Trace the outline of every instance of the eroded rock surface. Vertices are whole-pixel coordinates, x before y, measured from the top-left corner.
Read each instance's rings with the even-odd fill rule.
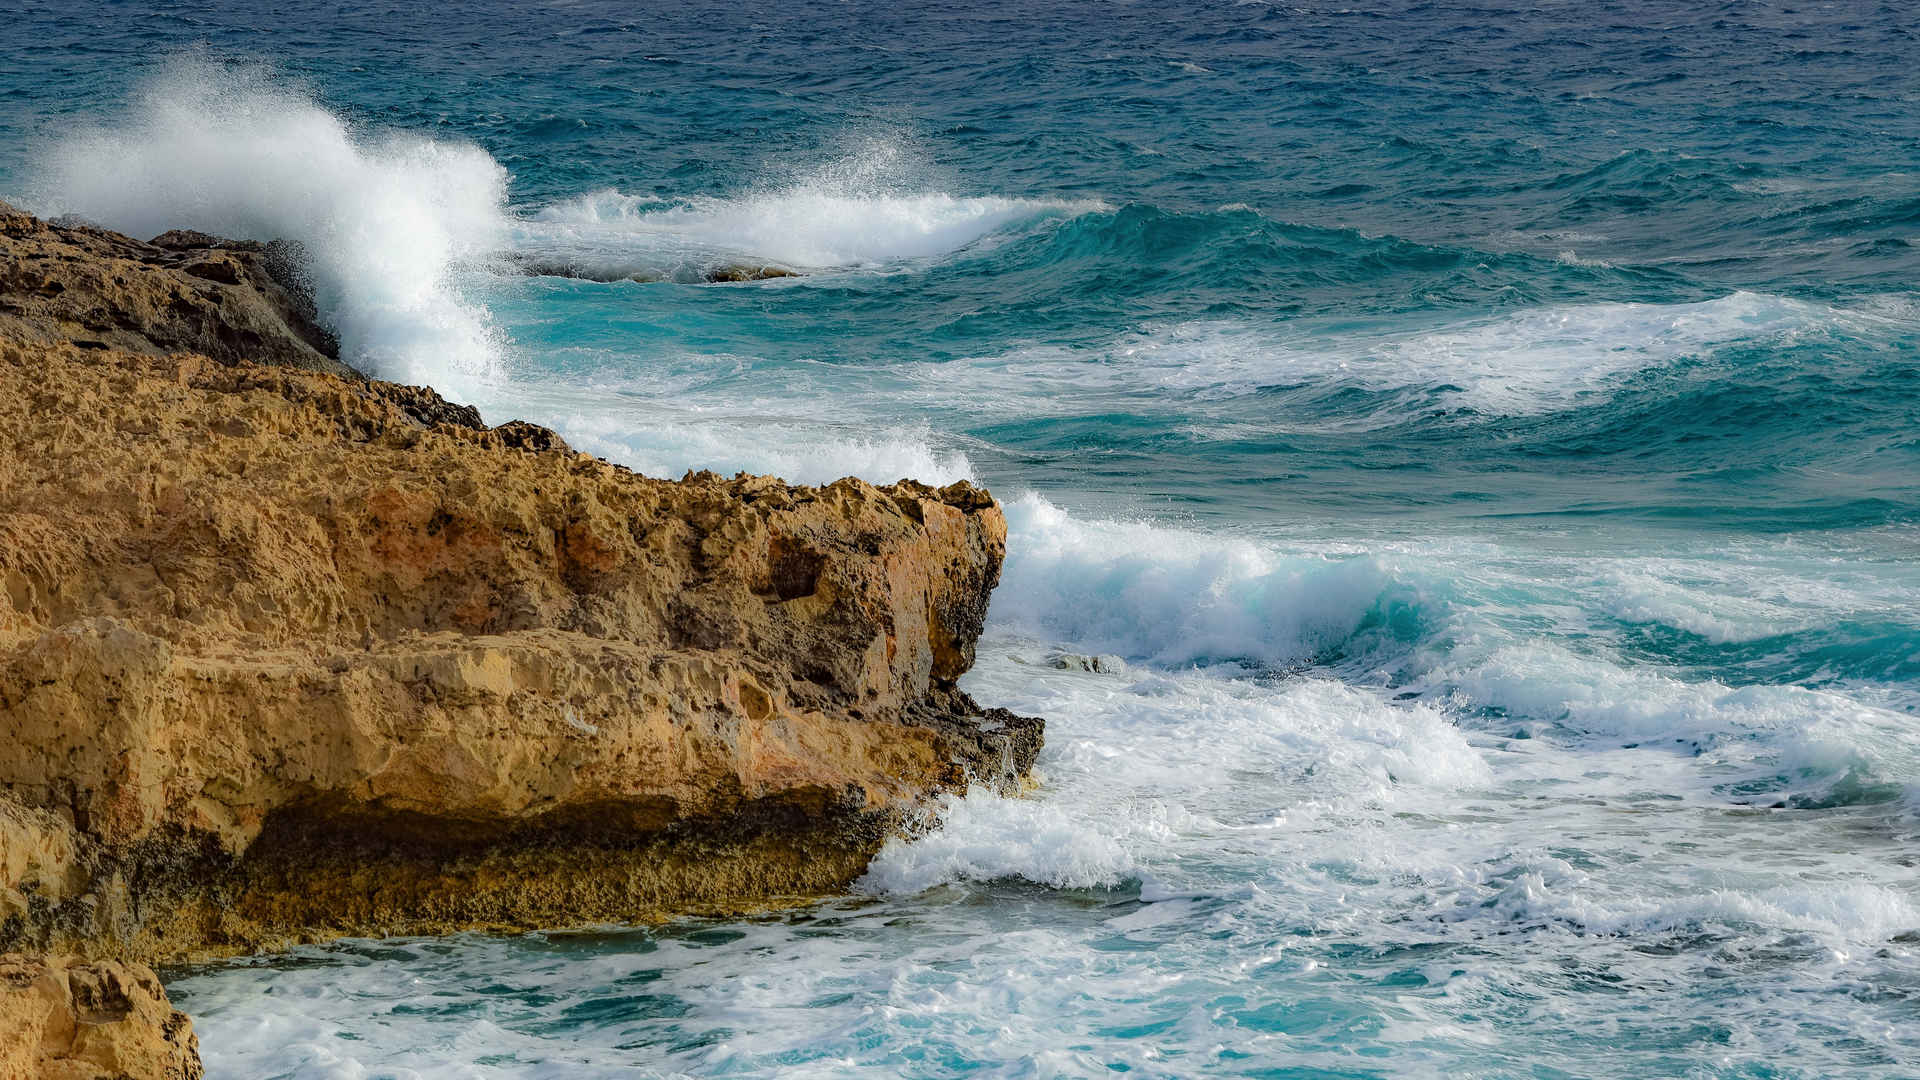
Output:
[[[798,487],[767,477],[649,479],[572,451],[550,431],[521,423],[493,428],[427,390],[174,348],[136,316],[120,337],[40,304],[123,278],[118,295],[160,295],[184,271],[123,236],[55,230],[77,253],[65,278],[35,270],[42,296],[22,299],[15,270],[0,294],[0,948],[162,961],[352,934],[579,924],[693,910],[738,911],[845,887],[904,813],[934,790],[1017,781],[1040,747],[1040,721],[978,708],[954,683],[970,664],[1004,549],[1005,523],[992,497],[966,484]],[[12,215],[0,225],[53,245],[40,223]],[[203,237],[159,239],[204,252]],[[252,309],[229,295],[219,312]]]
[[[312,300],[300,283],[298,252],[285,245],[227,241],[201,233],[172,230],[146,243],[99,228],[47,223],[0,202],[0,316],[10,337],[39,345],[66,343],[89,349],[115,348],[157,355],[186,351],[229,363],[246,361],[355,375],[339,358],[338,341],[319,324]]]
[[[202,1075],[197,1042],[189,1017],[173,1009],[151,968],[112,961],[72,962],[14,954],[0,956],[0,1078],[7,1080],[119,1080],[126,1077],[155,1080],[198,1080]]]

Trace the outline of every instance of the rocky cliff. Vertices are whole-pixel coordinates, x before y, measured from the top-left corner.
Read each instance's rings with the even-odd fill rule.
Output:
[[[980,708],[959,691],[1001,562],[1006,527],[994,500],[968,484],[799,487],[766,477],[650,479],[572,451],[550,431],[519,423],[493,428],[429,391],[366,380],[341,366],[277,252],[178,233],[148,244],[90,228],[52,226],[0,207],[0,949],[169,961],[339,935],[565,925],[694,910],[736,911],[845,887],[907,810],[936,789],[1016,782],[1039,749],[1040,721]]]

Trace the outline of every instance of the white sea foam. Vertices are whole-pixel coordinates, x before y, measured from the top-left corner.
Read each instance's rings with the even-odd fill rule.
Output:
[[[968,685],[981,700],[1049,718],[1041,791],[1028,800],[979,793],[946,801],[931,835],[887,845],[862,887],[901,896],[934,884],[1011,878],[1075,889],[1139,882],[1146,897],[1189,895],[1195,878],[1179,866],[1253,845],[1284,883],[1259,902],[1288,905],[1282,922],[1319,919],[1353,884],[1318,867],[1327,852],[1386,880],[1410,874],[1435,892],[1422,901],[1469,933],[1504,932],[1516,922],[1638,938],[1718,921],[1867,939],[1911,917],[1896,891],[1840,891],[1824,915],[1790,867],[1736,878],[1655,855],[1668,828],[1690,828],[1696,851],[1718,843],[1693,825],[1661,820],[1744,807],[1880,804],[1920,778],[1920,744],[1906,715],[1851,693],[1786,686],[1735,686],[1612,653],[1606,620],[1671,624],[1717,642],[1744,642],[1880,607],[1896,618],[1900,594],[1877,574],[1835,577],[1823,553],[1716,549],[1710,558],[1521,552],[1462,542],[1374,543],[1365,555],[1344,544],[1207,533],[1152,523],[1077,517],[1032,494],[1008,502],[1009,556],[989,620],[994,635]],[[1646,819],[1608,842],[1623,845],[1605,857],[1637,871],[1599,873],[1534,849],[1544,836],[1577,834],[1602,803]],[[1330,655],[1365,682],[1372,651],[1405,676],[1400,699],[1321,676],[1274,679],[1270,670]],[[1126,656],[1127,663],[1055,664],[1058,651]],[[1405,637],[1363,636],[1389,622]],[[1481,824],[1458,832],[1448,823],[1461,815]]]
[[[1843,939],[1877,941],[1920,925],[1920,911],[1909,897],[1891,889],[1862,882],[1839,882],[1820,885],[1782,886],[1752,891],[1718,890],[1678,900],[1652,901],[1622,910],[1589,912],[1594,928],[1622,932],[1641,932],[1687,928],[1703,924],[1755,925],[1820,933]]]
[[[892,840],[876,858],[861,887],[876,893],[912,893],[941,883],[1016,878],[1056,887],[1093,888],[1138,881],[1147,896],[1174,895],[1159,877],[1185,853],[1331,816],[1429,804],[1436,797],[1484,785],[1493,777],[1486,760],[1444,716],[1426,705],[1392,705],[1373,693],[1326,679],[1299,679],[1274,686],[1213,673],[1088,672],[1035,663],[1036,649],[1001,637],[989,646],[970,682],[976,694],[1050,720],[1041,791],[1034,798],[1006,798],[979,789],[943,800],[934,812],[939,828],[915,840]]]
[[[1525,416],[1567,407],[1589,395],[1609,392],[1627,375],[1738,344],[1760,344],[1858,322],[1862,314],[1780,297],[1741,292],[1714,300],[1681,304],[1615,303],[1547,306],[1424,328],[1327,326],[1311,321],[1268,323],[1208,320],[1151,325],[1098,347],[1034,346],[964,364],[929,366],[916,373],[930,397],[991,395],[997,406],[1028,415],[1062,415],[1105,410],[1115,394],[1165,393],[1168,408],[1190,411],[1198,403],[1228,400],[1275,387],[1359,388],[1373,391],[1434,390],[1447,402],[1488,413]],[[1331,421],[1354,427],[1399,422],[1401,413],[1391,410],[1376,417],[1344,416]]]
[[[822,166],[770,180],[731,197],[666,198],[630,195],[609,188],[543,208],[518,226],[515,245],[524,256],[565,263],[592,276],[615,278],[639,272],[672,276],[729,262],[769,262],[791,268],[816,269],[869,266],[952,254],[1018,224],[1104,209],[1098,201],[958,196],[937,189],[930,167],[903,138],[865,138]]]
[[[825,182],[809,181],[779,190],[727,198],[664,199],[603,191],[545,208],[517,228],[516,247],[527,254],[570,263],[581,272],[612,278],[643,272],[670,274],[683,268],[742,261],[765,262],[806,269],[864,266],[950,254],[1011,226],[1043,217],[1068,215],[1098,208],[1099,204],[989,196],[961,197],[941,192],[873,193],[835,189]]]
[[[496,374],[501,344],[485,309],[462,299],[452,280],[457,265],[493,251],[505,227],[506,172],[478,147],[354,127],[291,84],[260,70],[182,60],[145,83],[119,122],[77,130],[48,149],[28,201],[43,215],[74,214],[141,237],[173,228],[194,228],[235,238],[297,241],[307,249],[322,315],[340,337],[349,361],[388,378],[434,385],[458,398]]]
[[[912,893],[953,881],[986,881],[1016,877],[1058,888],[1114,887],[1137,873],[1125,835],[1155,824],[1127,818],[1101,823],[1083,821],[1057,800],[1008,799],[977,787],[963,796],[944,796],[933,810],[939,826],[919,840],[890,839],[857,887],[876,893]]]
[[[621,276],[634,269],[670,271],[691,262],[696,265],[733,260],[767,261],[801,269],[864,266],[951,254],[1011,226],[1041,218],[1068,216],[1105,208],[1097,201],[958,196],[939,190],[932,167],[905,137],[875,136],[857,140],[824,164],[773,178],[735,196],[668,199],[603,190],[541,209],[522,229],[520,241],[527,249]]]
[[[1779,795],[1793,794],[1814,802],[1872,800],[1903,795],[1911,803],[1920,782],[1920,739],[1908,715],[1837,692],[1782,685],[1729,686],[1713,680],[1690,680],[1654,665],[1629,665],[1601,656],[1582,656],[1558,644],[1537,641],[1496,647],[1487,657],[1437,672],[1431,677],[1472,702],[1497,708],[1509,715],[1546,721],[1582,737],[1680,753],[1698,761],[1699,788],[1772,776],[1787,786]]]
[[[1591,637],[1591,612],[1684,623],[1730,641],[1762,636],[1812,610],[1849,611],[1880,601],[1834,584],[1731,560],[1534,558],[1447,544],[1343,558],[1251,537],[1232,539],[1145,523],[1078,519],[1034,495],[1009,504],[1009,558],[990,621],[997,635],[968,684],[983,700],[1050,718],[1042,790],[1030,801],[975,792],[942,805],[939,830],[884,849],[862,887],[902,895],[937,883],[1012,878],[1078,889],[1141,881],[1144,896],[1183,895],[1181,860],[1268,836],[1273,873],[1287,876],[1288,919],[1304,919],[1351,886],[1306,869],[1327,850],[1387,877],[1411,873],[1459,897],[1452,918],[1563,925],[1588,933],[1647,935],[1725,919],[1855,938],[1900,928],[1913,915],[1898,893],[1876,888],[1834,893],[1832,910],[1820,909],[1822,890],[1776,871],[1730,880],[1677,861],[1666,885],[1639,892],[1657,866],[1630,838],[1618,858],[1642,871],[1596,882],[1558,856],[1527,854],[1510,874],[1503,868],[1547,834],[1577,833],[1601,800],[1648,815],[1643,831],[1657,849],[1664,813],[1697,814],[1736,804],[1844,805],[1889,799],[1920,774],[1920,745],[1906,716],[1844,693],[1787,686],[1735,687],[1501,628],[1435,607],[1425,633],[1399,644],[1409,671],[1437,663],[1409,687],[1419,700],[1389,702],[1378,692],[1318,677],[1271,680],[1234,664],[1188,667],[1228,657],[1283,663],[1353,644],[1356,627],[1382,607],[1432,604],[1414,583],[1451,561],[1445,593],[1488,596]],[[1395,822],[1423,815],[1442,823],[1461,811],[1460,792],[1475,792],[1478,832],[1410,830]],[[1055,665],[1060,648],[1077,653],[1120,652],[1131,664]],[[1533,727],[1535,739],[1508,740],[1515,727]],[[1470,741],[1456,717],[1487,732]]]
[[[1731,930],[1756,928],[1813,933],[1839,941],[1877,942],[1920,925],[1920,907],[1900,891],[1862,881],[1838,881],[1749,887],[1684,885],[1677,880],[1662,890],[1625,891],[1591,872],[1535,850],[1488,861],[1465,873],[1427,871],[1433,881],[1451,889],[1452,908],[1439,912],[1444,921],[1558,925],[1586,934],[1646,937],[1713,927]]]
[[[720,417],[678,417],[656,426],[632,413],[560,413],[544,417],[576,447],[650,475],[673,478],[689,470],[708,469],[725,475],[740,472],[775,475],[795,483],[819,485],[851,475],[880,485],[908,478],[939,485],[974,476],[973,467],[963,452],[937,450],[925,428],[879,426],[864,433],[798,424]]]
[[[1255,541],[1136,522],[1077,519],[1038,495],[1025,495],[1007,504],[1010,538],[1002,588],[994,596],[991,618],[1007,630],[1070,643],[1083,650],[1176,665],[1202,661],[1249,660],[1264,664],[1298,663],[1347,643],[1370,613],[1392,603],[1418,604],[1418,588],[1390,559],[1377,556],[1288,556]]]
[[[1716,644],[1752,641],[1780,634],[1810,624],[1810,613],[1805,606],[1791,605],[1781,598],[1740,595],[1728,587],[1740,584],[1722,580],[1699,584],[1675,581],[1641,567],[1621,567],[1605,576],[1603,605],[1608,614],[1630,623],[1656,623],[1687,631]]]

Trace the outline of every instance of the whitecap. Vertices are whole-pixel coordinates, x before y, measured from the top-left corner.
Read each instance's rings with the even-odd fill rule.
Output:
[[[524,253],[565,260],[593,275],[614,278],[647,271],[669,273],[683,265],[710,266],[732,261],[769,262],[791,268],[828,268],[871,265],[951,254],[1009,226],[1044,216],[1083,212],[1099,204],[986,196],[957,196],[942,192],[900,195],[845,192],[804,185],[785,190],[730,198],[701,197],[667,200],[606,190],[543,209],[517,229],[516,247]]]
[[[1007,504],[1010,539],[1002,586],[992,599],[991,620],[1007,631],[1069,643],[1082,651],[1177,665],[1207,661],[1246,660],[1269,665],[1297,663],[1346,647],[1370,616],[1395,605],[1417,610],[1422,600],[1420,585],[1382,556],[1288,556],[1253,540],[1134,522],[1075,518],[1040,496],[1028,493]]]
[[[958,405],[990,395],[997,408],[1018,415],[1066,415],[1110,409],[1116,395],[1161,394],[1169,409],[1191,410],[1194,402],[1223,401],[1275,388],[1304,387],[1315,393],[1351,388],[1377,392],[1426,391],[1431,395],[1368,415],[1343,414],[1333,423],[1360,430],[1404,421],[1408,409],[1431,410],[1436,403],[1498,415],[1536,415],[1611,393],[1629,375],[1734,346],[1764,344],[1811,332],[1873,330],[1862,313],[1777,296],[1740,292],[1714,300],[1684,304],[1612,303],[1545,306],[1433,326],[1324,324],[1318,321],[1196,320],[1148,325],[1095,346],[1033,345],[959,364],[930,365],[915,373],[931,397]]]
[[[374,374],[403,382],[430,384],[458,399],[497,376],[503,344],[486,309],[461,297],[452,278],[458,266],[492,252],[505,229],[506,171],[478,146],[353,126],[298,87],[264,70],[182,59],[143,84],[126,115],[114,123],[75,130],[48,148],[32,183],[29,207],[44,216],[73,214],[143,238],[173,228],[193,228],[232,238],[296,241],[306,249],[322,319],[340,336],[346,360]]]
[[[583,275],[611,280],[634,275],[699,276],[706,270],[727,263],[772,264],[789,269],[868,267],[951,255],[1016,226],[1106,209],[1099,201],[954,194],[938,189],[928,167],[901,138],[868,138],[818,167],[761,183],[735,194],[666,198],[605,189],[543,207],[517,226],[513,245],[520,258],[565,264]]]

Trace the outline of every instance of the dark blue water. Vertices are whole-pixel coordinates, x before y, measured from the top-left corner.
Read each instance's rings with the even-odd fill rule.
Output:
[[[931,837],[889,847],[854,897],[780,919],[593,936],[349,945],[176,981],[218,1076],[720,1075],[1810,1076],[1920,1073],[1920,824],[1920,45],[1910,11],[1875,3],[866,4],[36,4],[0,11],[0,197],[146,234],[181,225],[306,243],[321,304],[358,364],[562,429],[575,445],[660,475],[692,468],[986,482],[1008,502],[1011,552],[973,692],[1051,719],[1044,783],[1030,799],[952,799]],[[800,276],[713,286],[708,272],[771,265]]]

